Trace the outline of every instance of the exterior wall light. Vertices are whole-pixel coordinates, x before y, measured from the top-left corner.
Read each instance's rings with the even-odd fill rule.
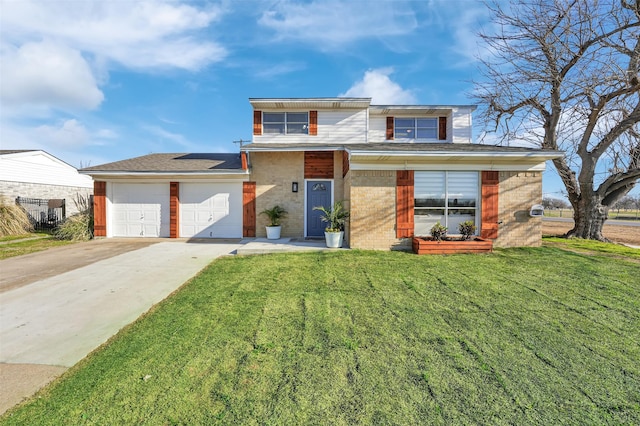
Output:
[[[297,193],[298,191],[298,182],[292,182],[292,192]]]

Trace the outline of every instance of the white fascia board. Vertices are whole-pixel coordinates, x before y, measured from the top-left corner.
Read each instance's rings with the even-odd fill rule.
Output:
[[[236,172],[211,173],[191,172],[137,172],[115,171],[82,171],[80,173],[92,176],[94,180],[101,179],[105,180],[114,178],[117,179],[121,178],[130,179],[173,179],[177,180],[186,179],[203,179],[214,180],[223,179],[248,180],[249,176],[249,170]]]
[[[500,163],[484,162],[462,163],[453,164],[449,163],[422,163],[416,162],[414,163],[350,163],[350,170],[409,170],[432,171],[440,171],[444,170],[451,171],[476,171],[480,170],[503,171],[544,171],[546,168],[546,162],[534,163]]]
[[[267,146],[261,147],[242,148],[242,151],[247,152],[289,152],[312,151],[339,151],[344,150],[344,145],[334,146],[325,146],[327,145],[316,146],[312,143],[302,146],[298,145],[291,147],[271,147]],[[269,145],[265,143],[264,145]]]
[[[532,159],[545,161],[560,157],[563,153],[555,151],[552,153],[533,152],[529,153],[523,152],[495,152],[491,153],[483,152],[471,152],[449,151],[427,152],[407,152],[371,151],[361,152],[357,151],[353,152],[346,146],[344,148],[356,162],[361,157],[366,161],[371,161],[371,158],[377,158],[383,161],[388,157],[397,158],[415,159],[416,157],[423,158],[448,158],[453,157],[461,159],[469,158],[480,159],[484,158],[489,159],[498,159],[502,158],[515,159]]]

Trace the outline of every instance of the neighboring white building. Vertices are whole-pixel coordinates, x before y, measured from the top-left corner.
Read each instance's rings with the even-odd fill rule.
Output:
[[[93,179],[89,176],[79,174],[76,168],[42,150],[0,150],[0,195],[13,200],[17,197],[48,199],[65,199],[67,217],[77,212],[74,200],[78,195],[87,196],[93,194]]]

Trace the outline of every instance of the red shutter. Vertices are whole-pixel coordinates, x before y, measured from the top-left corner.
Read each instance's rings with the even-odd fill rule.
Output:
[[[170,225],[170,238],[179,238],[179,182],[170,182],[170,209],[169,213]]]
[[[262,135],[262,112],[258,110],[254,110],[254,114],[253,133],[255,135]]]
[[[481,171],[481,193],[482,199],[481,210],[481,229],[480,236],[483,238],[496,239],[498,236],[498,209],[499,187],[499,173],[496,171]]]
[[[94,195],[93,199],[94,205],[94,236],[99,237],[106,237],[106,182],[100,181],[94,181]]]
[[[316,111],[310,111],[309,114],[309,135],[313,135],[313,136],[317,135],[318,114],[318,112]]]
[[[342,169],[342,173],[343,179],[349,171],[350,165],[349,160],[349,156],[347,152],[348,151],[342,151],[343,159]]]
[[[304,156],[304,175],[305,179],[334,179],[334,151],[305,151]]]
[[[446,140],[447,138],[447,117],[439,117],[439,140]]]
[[[414,171],[406,171],[398,170],[397,175],[396,200],[396,238],[408,238],[413,236],[414,232]]]
[[[248,170],[248,164],[247,153],[245,152],[241,152],[241,159],[242,169],[244,170]]]
[[[394,117],[387,117],[386,120],[386,139],[389,140],[393,140],[394,138]]]
[[[256,237],[256,182],[243,182],[243,237]]]

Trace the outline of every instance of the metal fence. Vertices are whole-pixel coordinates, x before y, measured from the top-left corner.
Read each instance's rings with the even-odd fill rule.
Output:
[[[16,197],[16,204],[20,205],[27,213],[35,230],[50,230],[58,226],[66,217],[66,204],[65,199],[43,199]]]

